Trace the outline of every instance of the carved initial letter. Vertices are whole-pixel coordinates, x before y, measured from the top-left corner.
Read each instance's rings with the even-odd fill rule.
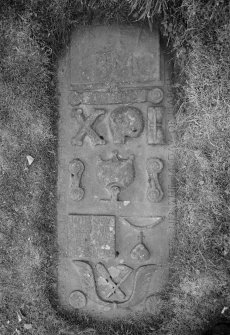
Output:
[[[163,197],[163,192],[158,179],[158,174],[162,171],[163,167],[163,165],[162,161],[158,158],[149,158],[147,161],[146,169],[148,174],[149,180],[149,186],[147,192],[147,197],[149,201],[156,203],[161,201]]]
[[[69,170],[71,175],[70,196],[72,200],[79,201],[84,197],[84,190],[81,186],[80,188],[81,178],[84,171],[84,166],[83,162],[79,159],[74,159],[70,162],[69,166]]]

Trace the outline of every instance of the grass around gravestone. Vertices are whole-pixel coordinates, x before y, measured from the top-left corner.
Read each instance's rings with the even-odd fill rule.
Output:
[[[230,125],[230,84],[229,79],[230,57],[230,27],[229,2],[225,0],[196,1],[156,0],[85,0],[7,0],[0,3],[0,121],[0,137],[1,141],[0,164],[1,169],[0,182],[0,253],[1,257],[0,272],[0,334],[69,335],[109,334],[132,335],[143,334],[176,335],[201,334],[207,330],[217,321],[230,318],[229,266],[230,246],[229,210],[230,190],[229,182],[230,166],[229,152]],[[63,315],[57,303],[56,274],[57,255],[56,232],[57,129],[58,112],[57,71],[57,61],[68,43],[71,31],[81,24],[90,24],[95,21],[107,24],[114,22],[131,23],[138,20],[147,22],[151,28],[153,18],[158,21],[169,50],[173,51],[171,58],[174,66],[174,95],[175,128],[177,203],[177,221],[175,243],[172,251],[170,281],[162,295],[163,305],[159,307],[159,314],[154,318],[143,319],[135,322],[131,319],[123,323],[102,323],[80,315],[76,324],[76,315]]]

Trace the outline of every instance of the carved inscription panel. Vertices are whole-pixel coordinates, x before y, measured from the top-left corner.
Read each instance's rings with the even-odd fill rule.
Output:
[[[160,59],[159,38],[156,32],[151,33],[148,29],[135,28],[131,26],[121,27],[115,27],[111,29],[111,27],[100,26],[94,27],[95,26],[78,28],[73,36],[70,54],[71,60],[70,68],[71,84],[76,85],[82,84],[86,86],[92,85],[96,86],[112,85],[116,84],[137,85],[147,82],[152,82],[160,79]]]
[[[169,72],[164,54],[160,47],[158,30],[155,28],[152,33],[146,28],[135,26],[92,26],[79,28],[73,35],[70,46],[59,67],[60,110],[59,133],[58,200],[57,204],[59,257],[58,274],[58,296],[62,308],[70,312],[76,310],[98,317],[122,317],[129,313],[154,311],[155,295],[159,295],[167,281],[168,271],[169,247],[173,232],[172,200],[174,199],[172,177],[171,134],[169,130],[169,124],[172,118],[171,107]]]

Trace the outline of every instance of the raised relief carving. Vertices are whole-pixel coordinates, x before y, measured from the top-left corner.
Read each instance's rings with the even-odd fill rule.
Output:
[[[96,266],[91,266],[85,261],[74,260],[73,262],[76,268],[77,273],[80,279],[80,283],[83,291],[87,293],[87,299],[92,301],[100,305],[108,306],[130,307],[134,306],[141,302],[145,299],[149,289],[149,285],[154,272],[158,269],[158,266],[152,264],[141,266],[134,270],[130,267],[125,265],[118,265],[107,269],[105,265],[101,263],[97,263]]]
[[[115,89],[108,89],[108,91],[84,91],[81,96],[76,97],[73,101],[81,101],[83,105],[84,104],[89,105],[95,105],[118,104],[124,104],[139,103],[144,102],[146,101],[147,93],[145,89],[141,88],[117,88]]]
[[[79,127],[77,133],[72,139],[72,145],[75,145],[82,146],[83,142],[84,139],[86,135],[89,137],[93,145],[103,145],[106,143],[103,137],[97,134],[95,130],[92,127],[98,117],[105,114],[105,110],[97,109],[87,117],[85,117],[82,109],[80,108],[76,108],[78,109],[73,109],[72,113],[72,117],[76,119],[78,121]]]
[[[75,106],[79,105],[82,101],[82,94],[78,92],[74,91],[72,91],[71,93],[70,91],[69,97],[69,101],[70,105]]]
[[[157,314],[161,313],[163,305],[163,302],[159,294],[155,294],[147,297],[145,301],[145,308],[146,312],[153,314]]]
[[[147,134],[148,144],[164,144],[164,140],[163,123],[163,108],[161,107],[149,107],[148,110],[148,117]]]
[[[132,218],[139,221],[141,221],[142,225],[137,225],[130,222],[130,218],[122,217],[120,219],[121,224],[136,230],[137,231],[141,231],[151,229],[153,228],[164,221],[165,217],[163,216],[160,216],[156,217],[138,217]],[[146,225],[145,222],[145,221],[147,221]],[[144,225],[143,223],[144,221]]]
[[[132,294],[130,298],[127,302],[125,302],[121,305],[123,308],[135,306],[136,305],[144,300],[148,292],[150,283],[154,273],[157,270],[158,266],[153,264],[151,264],[147,265],[141,266],[134,271],[134,284],[132,290]]]
[[[97,257],[98,259],[107,260],[108,258],[115,257],[115,216],[97,215],[83,215],[69,214],[68,231],[68,253],[70,257],[80,258],[84,258]]]
[[[143,262],[148,261],[150,257],[150,253],[148,249],[144,243],[143,241],[144,237],[144,235],[142,231],[140,233],[139,240],[140,240],[138,244],[131,250],[130,254],[131,258],[139,262]]]
[[[135,240],[135,233],[136,231],[137,241],[136,245],[132,248],[130,252],[130,256],[134,261],[139,262],[145,262],[149,260],[152,255],[145,243],[144,241],[147,237],[151,236],[152,233],[148,231],[148,230],[152,229],[161,223],[164,219],[165,218],[161,216],[159,217],[142,217],[136,218],[127,217],[129,218],[124,217],[120,217],[119,220],[120,223],[122,228],[123,234],[125,237],[125,230],[129,237],[131,233],[132,239],[130,240]],[[141,223],[141,225],[134,224],[129,220],[133,220]]]
[[[152,202],[157,203],[161,201],[163,197],[163,192],[158,179],[158,174],[162,171],[163,167],[163,162],[158,158],[149,158],[147,161],[146,165],[146,169],[148,174],[149,180],[149,186],[147,190],[147,197],[150,202]]]
[[[78,275],[79,279],[79,283],[82,290],[82,291],[87,292],[87,299],[89,302],[93,302],[105,306],[110,304],[105,302],[98,296],[98,294],[96,288],[96,286],[93,268],[92,267],[88,262],[84,261],[74,260],[73,263],[75,267],[77,275]]]
[[[112,82],[117,83],[122,86],[133,85],[133,84],[141,86],[148,84],[152,81],[160,80],[160,50],[159,37],[154,31],[150,32],[142,28],[131,27],[126,28],[118,26],[107,34],[102,26],[94,27],[85,27],[78,29],[77,36],[77,43],[70,48],[71,70],[70,68],[72,86],[78,85],[81,89],[85,86],[90,89],[103,88]],[[96,43],[99,38],[100,43]]]
[[[96,264],[97,278],[97,284],[99,293],[102,299],[110,301],[122,302],[128,300],[132,292],[127,292],[127,287],[125,291],[120,285],[126,281],[133,271],[129,266],[123,265],[113,266],[108,269],[101,263]]]
[[[87,299],[85,294],[82,292],[78,290],[76,290],[71,293],[69,297],[69,302],[72,307],[78,309],[84,308],[85,307],[87,303]]]
[[[121,87],[111,90],[110,86],[107,91],[87,90],[81,92],[75,91],[71,91],[68,98],[69,104],[74,107],[81,104],[86,105],[95,105],[118,104],[127,104],[142,103],[147,101],[152,103],[157,104],[161,103],[164,97],[163,90],[157,87],[150,90],[148,90],[142,87],[136,88],[138,87],[128,87],[130,88]]]
[[[79,159],[74,159],[70,162],[69,166],[70,178],[70,195],[71,199],[75,201],[79,201],[83,199],[84,195],[84,190],[81,186],[81,179],[85,168],[83,162]]]
[[[127,228],[136,230],[138,233],[138,243],[134,246],[130,252],[130,255],[132,259],[138,262],[144,262],[149,260],[151,255],[147,247],[144,243],[144,230],[153,228],[156,225],[162,221],[162,217],[155,217],[157,218],[152,218],[153,222],[150,224],[144,226],[140,226],[134,225],[127,220],[126,218],[122,218],[120,219],[122,224],[126,226]]]
[[[113,155],[111,159],[105,160],[99,157],[97,164],[97,176],[98,180],[106,189],[110,193],[111,199],[105,199],[105,201],[113,201],[115,202],[120,201],[119,196],[121,191],[128,187],[129,185],[133,183],[135,176],[134,164],[133,163],[134,159],[134,155],[132,154],[126,159],[120,157],[117,151],[113,151]]]
[[[151,32],[143,27],[129,26],[125,27],[96,25],[82,28],[74,32],[67,58],[61,63],[60,76],[60,87],[62,94],[60,104],[61,121],[59,125],[61,132],[58,192],[61,198],[57,206],[59,255],[58,264],[58,294],[60,302],[66,313],[81,313],[90,318],[98,318],[112,321],[129,317],[135,318],[149,306],[155,303],[150,296],[161,291],[168,275],[168,257],[172,226],[167,213],[171,211],[167,201],[172,182],[168,174],[169,167],[167,153],[169,148],[161,145],[171,140],[168,131],[170,100],[167,96],[171,93],[169,85],[167,69],[161,68],[165,61],[159,45],[159,35],[156,28]],[[161,76],[165,72],[166,76]]]
[[[128,106],[124,106],[116,109],[111,112],[109,122],[110,120],[110,128],[113,136],[113,140],[115,144],[123,144],[125,143],[125,139],[126,137],[131,138],[135,138],[139,136],[142,132],[144,127],[144,123],[142,114],[140,110],[134,107]]]
[[[163,99],[164,95],[162,90],[159,88],[155,88],[153,89],[148,91],[148,101],[153,103],[156,104],[160,103]]]

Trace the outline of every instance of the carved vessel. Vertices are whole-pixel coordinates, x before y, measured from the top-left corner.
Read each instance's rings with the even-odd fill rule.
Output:
[[[111,196],[111,201],[120,201],[119,196],[120,192],[129,186],[133,182],[135,177],[135,173],[133,161],[134,161],[134,155],[131,154],[128,158],[124,159],[124,158],[119,157],[118,151],[113,151],[113,155],[111,159],[105,160],[99,157],[97,164],[97,177],[100,183],[102,183]]]

